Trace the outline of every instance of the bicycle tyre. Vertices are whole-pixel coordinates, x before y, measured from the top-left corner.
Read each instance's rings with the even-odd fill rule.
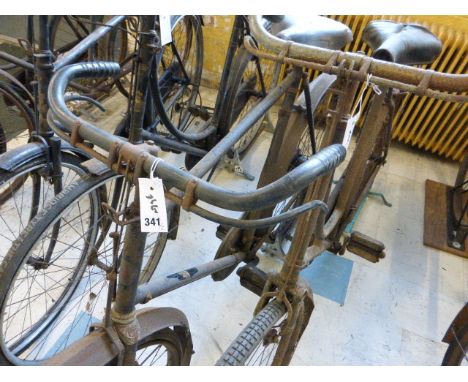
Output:
[[[7,144],[6,135],[5,135],[3,127],[0,122],[0,154],[6,152],[7,148]]]
[[[23,123],[19,123],[18,119],[14,116],[15,120],[9,122],[15,124],[16,129],[22,126],[26,130],[28,137],[35,131],[34,114],[26,102],[11,86],[4,82],[0,81],[0,95],[2,97],[7,108],[16,108]],[[8,150],[8,138],[5,131],[5,123],[0,123],[0,155]]]
[[[42,156],[16,166],[12,172],[4,172],[0,171],[0,238],[2,242],[0,253],[0,263],[2,260],[6,251],[14,240],[20,235],[21,231],[49,199],[47,197],[52,186],[42,178],[39,174],[43,168],[48,165],[47,159]],[[82,159],[75,155],[64,152],[62,154],[62,165],[70,170],[64,176],[63,182],[65,186],[74,180],[76,176],[84,176],[87,170],[81,166]],[[14,200],[15,194],[20,192],[21,188],[25,188],[30,187],[31,196],[30,194],[26,200],[31,200],[31,205],[26,205],[24,197],[17,201]],[[10,208],[16,208],[17,212],[15,216],[8,215],[9,206],[7,203],[12,200]],[[70,178],[71,171],[77,173]],[[31,178],[31,184],[27,183]],[[16,223],[18,227],[12,227]]]
[[[221,108],[220,117],[218,124],[218,135],[222,137],[228,134],[231,130],[235,129],[235,124],[239,121],[262,99],[266,96],[261,87],[258,70],[255,61],[256,58],[243,47],[240,47],[237,51],[232,64],[227,82],[224,100]],[[239,156],[245,153],[262,129],[262,125],[266,114],[261,117],[239,141],[235,144],[233,148]],[[190,154],[186,154],[185,162],[186,168],[190,170],[201,158]],[[248,67],[251,62],[255,65],[255,71],[252,75],[252,69]]]
[[[152,97],[157,114],[155,118],[159,124],[171,134],[182,140],[190,140],[190,132],[184,132],[190,125],[191,114],[188,109],[195,104],[198,96],[203,67],[204,49],[203,33],[200,21],[197,16],[184,16],[173,28],[173,34],[175,28],[182,23],[188,23],[191,27],[192,33],[191,41],[195,41],[196,45],[194,55],[196,61],[190,83],[181,85],[185,87],[178,90],[172,98],[167,98],[166,94],[174,94],[174,85],[177,81],[168,85],[165,84],[164,79],[157,71],[162,67],[164,51],[156,57],[156,67],[152,76]],[[178,108],[179,116],[179,121],[175,124],[173,113]],[[188,99],[182,102],[183,94],[188,88],[189,94]],[[171,71],[167,69],[166,76],[169,71],[169,82],[173,75]],[[175,73],[175,77],[181,76],[180,69]],[[186,52],[190,52],[190,46]],[[161,131],[163,134],[168,132]]]
[[[331,90],[335,83],[337,77],[329,75],[323,74],[313,81],[309,88],[311,99],[311,107],[314,120],[314,128],[315,142],[319,148],[323,148],[324,144],[322,142],[326,127],[325,120],[326,118],[323,112],[331,101],[330,100],[333,93]],[[269,240],[275,242],[282,257],[286,253],[289,246],[285,241],[290,241],[292,238],[292,231],[295,225],[295,220],[284,222],[276,226],[269,235]],[[306,124],[302,133],[297,143],[296,156],[292,159],[289,171],[293,169],[311,157],[313,153],[312,144],[312,140],[310,136],[310,132]],[[272,214],[274,216],[284,212],[291,208],[301,205],[305,196],[305,190],[302,190],[294,196],[279,203],[274,207]]]
[[[262,94],[261,84],[257,66],[253,75],[249,73],[249,63],[253,63],[256,67],[257,65],[254,61],[258,60],[243,47],[239,47],[235,57],[227,84],[227,89],[220,121],[219,125],[221,129],[220,134],[224,136],[235,127],[235,123],[239,120],[254,107],[262,99],[266,96],[266,93]],[[233,147],[240,155],[246,151],[260,131],[265,114],[254,125]],[[246,102],[244,98],[246,93],[250,93]],[[243,85],[249,86],[251,87],[243,90]],[[253,84],[247,85],[250,80]],[[246,75],[250,77],[245,78]]]
[[[277,324],[286,313],[286,307],[280,302],[276,300],[272,300],[257,314],[241,332],[219,359],[216,364],[218,366],[239,366],[246,365],[258,347],[261,343],[265,344],[266,338],[271,332]],[[270,354],[267,361],[273,361]]]
[[[454,334],[454,337],[450,343],[445,354],[442,362],[442,366],[460,366],[463,360],[468,361],[468,325],[465,325]]]
[[[75,337],[84,335],[95,318],[93,314],[103,307],[97,304],[107,295],[107,272],[94,263],[89,262],[94,252],[101,264],[109,265],[109,259],[112,255],[112,250],[104,241],[104,246],[93,252],[100,228],[103,223],[102,216],[99,212],[102,199],[99,194],[108,181],[119,177],[110,172],[100,177],[87,177],[71,184],[52,200],[31,222],[27,228],[15,242],[0,267],[0,277],[2,281],[0,288],[0,364],[38,364],[37,359],[27,359],[41,356],[47,358],[74,342],[77,338],[70,339],[71,334]],[[59,296],[51,300],[51,308],[46,307],[50,292],[43,286],[46,311],[41,315],[42,310],[37,312],[38,307],[28,308],[38,316],[37,321],[31,323],[30,328],[20,327],[21,338],[12,344],[8,343],[7,332],[13,319],[5,313],[11,314],[11,307],[18,303],[11,297],[21,285],[21,273],[29,277],[28,262],[33,256],[33,250],[44,234],[60,220],[70,225],[66,218],[66,212],[74,209],[79,212],[78,218],[84,214],[79,203],[87,198],[91,201],[90,206],[89,223],[83,228],[84,232],[78,244],[76,240],[69,246],[80,250],[75,259],[72,249],[72,260],[76,259],[70,267],[67,250],[57,250],[59,255],[50,263],[57,267],[56,260],[63,256],[62,263],[68,265],[65,269],[71,269],[71,274],[59,275],[62,279],[58,281],[54,280],[52,273],[57,272],[53,267],[46,280],[64,289]],[[61,321],[68,322],[67,314],[75,315],[71,324],[65,330],[66,335],[61,335],[57,341],[61,340],[49,350],[46,345],[48,338],[55,338],[60,331]],[[161,255],[168,235],[162,235],[163,242],[151,255]],[[74,328],[80,323],[83,311],[87,323],[79,329],[80,333],[74,332]],[[32,305],[39,297],[34,295],[28,298]],[[37,280],[33,280],[39,286],[42,274],[38,274]],[[67,278],[65,288],[59,282]],[[83,238],[83,248],[78,248]],[[44,349],[48,351],[45,355],[40,352]],[[85,272],[88,278],[84,278]]]

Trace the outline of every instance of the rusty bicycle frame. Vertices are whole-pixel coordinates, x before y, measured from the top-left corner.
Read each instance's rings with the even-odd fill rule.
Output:
[[[344,159],[345,150],[340,144],[325,149],[290,173],[267,186],[251,192],[240,192],[228,191],[199,179],[206,174],[219,160],[280,97],[287,94],[283,102],[283,125],[288,123],[288,116],[292,114],[295,95],[302,75],[300,70],[294,70],[239,123],[236,129],[227,135],[188,173],[155,157],[154,147],[149,147],[142,143],[141,125],[147,88],[148,65],[149,57],[158,48],[156,35],[141,34],[141,45],[147,52],[141,54],[142,61],[139,67],[135,105],[129,142],[110,134],[75,116],[66,108],[63,95],[69,81],[82,77],[107,77],[119,73],[119,65],[112,63],[82,63],[65,68],[52,81],[49,90],[49,100],[51,107],[48,120],[59,135],[104,163],[120,174],[124,173],[134,184],[137,178],[149,173],[157,160],[155,174],[167,182],[168,188],[174,187],[183,193],[166,192],[166,197],[188,210],[199,214],[205,218],[246,228],[267,226],[296,216],[310,209],[326,209],[322,202],[313,202],[306,204],[275,218],[254,220],[238,220],[225,218],[195,205],[199,199],[222,208],[241,211],[272,205],[290,196],[298,189],[303,189],[315,178],[328,172]],[[141,303],[219,271],[237,264],[244,258],[240,255],[228,256],[193,268],[188,272],[179,272],[183,277],[157,278],[137,287],[146,233],[140,233],[139,216],[128,216],[128,227],[122,256],[116,298],[108,317],[105,321],[111,323],[103,331],[95,331],[46,363],[51,364],[100,364],[103,358],[98,358],[82,348],[89,338],[96,338],[98,342],[93,342],[93,346],[110,342],[115,344],[116,338],[120,339],[120,361],[124,364],[133,364],[137,342],[140,334],[156,328],[143,326],[135,311],[135,305]],[[166,321],[160,321],[166,326],[172,326],[177,322],[187,331],[186,319],[180,311],[172,310]],[[84,142],[88,140],[109,153],[109,157],[103,156]],[[142,27],[146,29],[154,22],[146,17]],[[138,211],[138,197],[135,197],[133,210]],[[146,313],[160,317],[161,310]],[[113,353],[106,363],[112,360],[117,354]]]
[[[320,216],[315,212],[311,212],[308,234],[304,238],[304,243],[309,243],[311,247],[300,267],[305,268],[320,253],[337,245],[343,232],[365,194],[363,191],[357,201],[351,198],[358,194],[359,179],[363,176],[363,168],[375,147],[378,135],[389,117],[389,103],[393,97],[388,90],[396,89],[453,102],[468,102],[468,96],[464,94],[455,94],[447,92],[466,92],[468,88],[468,75],[453,75],[377,60],[361,54],[342,52],[307,46],[288,41],[284,41],[268,33],[260,21],[259,16],[252,16],[248,19],[252,34],[256,41],[255,45],[250,35],[245,37],[244,44],[249,52],[262,58],[284,64],[316,70],[337,76],[338,87],[334,90],[338,98],[335,109],[328,111],[330,116],[327,122],[323,146],[342,141],[344,131],[351,112],[359,85],[372,79],[372,83],[381,86],[381,95],[374,94],[370,109],[361,129],[361,139],[351,158],[347,169],[348,175],[334,199],[335,205],[331,214],[326,220],[324,215]],[[238,230],[233,232],[220,249],[221,253],[228,251],[234,246],[235,250],[250,252],[249,258],[258,250],[265,237],[265,231],[258,231],[243,232],[240,239]],[[321,200],[331,191],[327,188],[331,179],[323,178],[316,182],[314,191],[305,200],[317,199]],[[268,210],[251,213],[249,218],[258,218],[272,212]],[[270,50],[262,51],[257,48],[257,42]],[[377,172],[378,167],[370,178],[371,183]],[[298,219],[305,219],[307,214]],[[243,244],[236,246],[236,242]],[[272,180],[265,179],[266,183]],[[263,184],[261,179],[259,186]]]
[[[255,211],[268,208],[306,188],[305,204],[290,211],[288,219],[298,216],[297,223],[290,250],[279,273],[268,277],[256,309],[257,313],[273,297],[285,305],[288,316],[286,326],[281,329],[281,338],[273,365],[288,364],[313,310],[312,290],[300,280],[299,271],[308,264],[307,249],[314,235],[330,229],[323,226],[325,207],[322,202],[314,201],[317,192],[323,196],[324,177],[311,184],[319,176],[329,174],[344,158],[343,146],[337,144],[323,149],[306,162],[286,174],[290,161],[290,151],[300,137],[304,127],[299,122],[305,118],[293,110],[295,95],[302,77],[301,67],[310,67],[338,75],[346,81],[337,108],[327,126],[334,128],[346,122],[358,84],[365,81],[369,73],[373,74],[373,83],[441,98],[466,102],[466,96],[447,94],[439,91],[466,91],[468,87],[468,76],[453,76],[392,64],[358,55],[305,46],[276,39],[263,30],[256,17],[250,17],[252,35],[264,46],[282,54],[263,53],[252,48],[247,36],[246,46],[258,55],[295,66],[281,83],[240,122],[236,130],[227,135],[188,173],[158,158],[154,147],[143,144],[135,121],[135,134],[128,142],[103,131],[98,127],[75,116],[66,107],[63,96],[68,82],[76,78],[94,76],[106,77],[119,73],[118,65],[110,63],[90,63],[78,64],[65,68],[53,78],[49,90],[50,113],[49,120],[55,130],[72,143],[135,183],[137,178],[153,172],[167,184],[166,197],[186,209],[209,219],[253,232],[285,220],[285,215],[267,219],[260,213],[251,213],[246,220],[225,219],[197,205],[198,199],[221,208],[239,211]],[[45,363],[51,365],[104,365],[118,358],[119,364],[134,365],[137,342],[142,336],[168,326],[180,326],[191,351],[191,344],[187,320],[181,311],[169,308],[135,310],[135,305],[149,300],[206,276],[228,269],[249,258],[247,251],[240,250],[196,267],[178,273],[176,278],[158,277],[138,287],[138,280],[146,234],[140,232],[138,217],[132,215],[126,235],[115,301],[109,313],[108,325],[87,335]],[[279,119],[257,190],[249,192],[228,191],[200,179],[283,94],[284,96]],[[109,154],[108,158],[90,147],[84,141],[91,142]],[[144,91],[144,66],[136,89]],[[142,44],[154,46],[150,36],[142,35]],[[348,200],[343,198],[343,207],[336,212],[343,217]],[[138,107],[134,120],[138,121],[142,109]],[[321,209],[322,219],[315,210]],[[228,235],[222,245],[230,241]],[[136,195],[133,206],[139,202]],[[374,112],[378,114],[377,105]]]

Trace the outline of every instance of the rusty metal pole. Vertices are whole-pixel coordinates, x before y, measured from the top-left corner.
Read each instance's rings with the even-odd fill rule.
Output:
[[[145,247],[147,234],[140,231],[140,221],[138,220],[128,225],[125,237],[123,252],[121,259],[120,272],[118,281],[116,299],[111,311],[111,319],[119,336],[125,347],[122,361],[124,365],[134,365],[137,346],[140,333],[140,328],[135,316],[135,301]],[[154,32],[156,16],[142,16],[140,44],[141,49],[136,78],[135,106],[132,114],[129,139],[131,143],[141,143],[145,107],[149,78],[157,36]],[[138,215],[139,209],[139,194],[137,185],[133,204],[131,210],[133,216],[126,216],[130,219]]]

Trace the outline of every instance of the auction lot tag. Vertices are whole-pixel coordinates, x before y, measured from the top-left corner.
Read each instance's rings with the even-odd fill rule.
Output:
[[[139,178],[140,215],[141,232],[168,232],[167,216],[164,192],[162,180],[158,178]]]
[[[349,148],[349,145],[351,141],[354,129],[359,119],[360,115],[360,109],[359,112],[353,116],[348,119],[344,136],[342,145],[347,149]]]
[[[170,15],[160,15],[159,17],[160,31],[161,45],[163,46],[171,42],[172,42],[171,18]]]

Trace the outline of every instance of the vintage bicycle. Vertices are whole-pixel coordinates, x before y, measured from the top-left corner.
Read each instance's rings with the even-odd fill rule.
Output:
[[[3,363],[33,364],[49,358],[46,364],[134,364],[136,360],[149,360],[143,355],[163,349],[164,364],[185,364],[189,363],[192,346],[187,321],[182,312],[168,307],[135,311],[135,306],[208,275],[228,273],[242,261],[246,261],[258,279],[244,277],[243,284],[262,294],[254,318],[220,360],[218,364],[246,364],[250,361],[288,365],[312,311],[313,303],[311,290],[299,280],[299,271],[308,264],[306,251],[315,227],[314,210],[320,208],[323,222],[328,214],[328,206],[312,197],[319,181],[312,183],[318,176],[329,172],[344,159],[344,148],[339,144],[325,147],[315,155],[292,168],[290,158],[294,156],[307,123],[304,113],[294,106],[297,91],[304,76],[300,67],[314,67],[339,75],[338,79],[365,82],[371,72],[375,84],[391,83],[392,87],[415,91],[414,83],[418,84],[426,71],[419,69],[391,64],[363,56],[300,45],[288,41],[288,53],[299,55],[291,58],[286,55],[272,57],[298,66],[250,112],[237,128],[220,141],[192,170],[191,174],[154,157],[154,147],[136,143],[142,139],[137,135],[126,142],[77,117],[67,109],[63,95],[70,81],[80,77],[98,76],[107,77],[120,69],[112,63],[80,64],[65,68],[54,77],[49,92],[51,108],[50,120],[55,130],[132,182],[146,174],[155,174],[166,182],[166,198],[203,217],[248,232],[296,221],[292,243],[280,272],[267,278],[255,271],[252,249],[239,248],[208,263],[167,276],[155,278],[139,286],[146,235],[140,231],[138,192],[133,195],[134,202],[129,204],[131,192],[124,193],[122,207],[116,208],[119,202],[102,196],[105,181],[116,176],[113,171],[103,176],[101,167],[94,167],[95,176],[70,186],[34,219],[14,245],[0,271],[6,285],[0,290],[2,313],[1,349]],[[280,178],[247,193],[227,192],[193,175],[203,176],[263,114],[283,93],[282,110],[264,171],[281,170]],[[50,347],[57,338],[48,329],[60,330],[60,313],[74,308],[82,302],[73,299],[74,292],[81,293],[80,282],[85,272],[96,273],[97,268],[110,281],[104,301],[105,319],[93,332],[69,346],[59,346],[65,350],[53,358]],[[29,269],[46,270],[51,258],[55,264],[63,259],[61,279],[47,309],[36,313],[33,321],[18,329],[10,315],[15,308],[15,300],[27,305],[14,294],[23,295]],[[65,221],[61,234],[71,234],[70,217],[86,217],[80,221],[84,226],[71,246],[57,248],[52,257],[45,261],[43,256],[50,246],[50,230],[57,221]],[[438,92],[446,89],[463,91],[467,88],[466,77],[431,73],[431,78],[421,93],[458,100],[465,98]],[[197,204],[197,200],[226,209],[248,211],[268,208],[271,217],[229,219],[209,211]],[[103,262],[104,256],[96,259],[95,243],[100,244],[100,233],[110,222],[116,226],[110,237],[115,242],[109,262]],[[271,216],[272,206],[291,197],[301,189],[308,189],[302,203]],[[257,20],[251,19],[252,32],[258,40],[264,38],[264,46],[275,49],[276,40],[259,27],[254,31]],[[106,156],[90,149],[87,140],[110,154]],[[135,127],[141,126],[142,110],[137,108]],[[126,238],[122,254],[120,236],[126,226]],[[340,112],[334,114],[340,116],[334,124],[343,123]],[[171,187],[179,189],[183,195],[172,192]],[[226,248],[229,232],[222,244]],[[29,295],[29,303],[38,296]],[[319,64],[309,62],[312,56]],[[394,82],[403,78],[407,83]],[[298,56],[307,58],[299,62]]]

